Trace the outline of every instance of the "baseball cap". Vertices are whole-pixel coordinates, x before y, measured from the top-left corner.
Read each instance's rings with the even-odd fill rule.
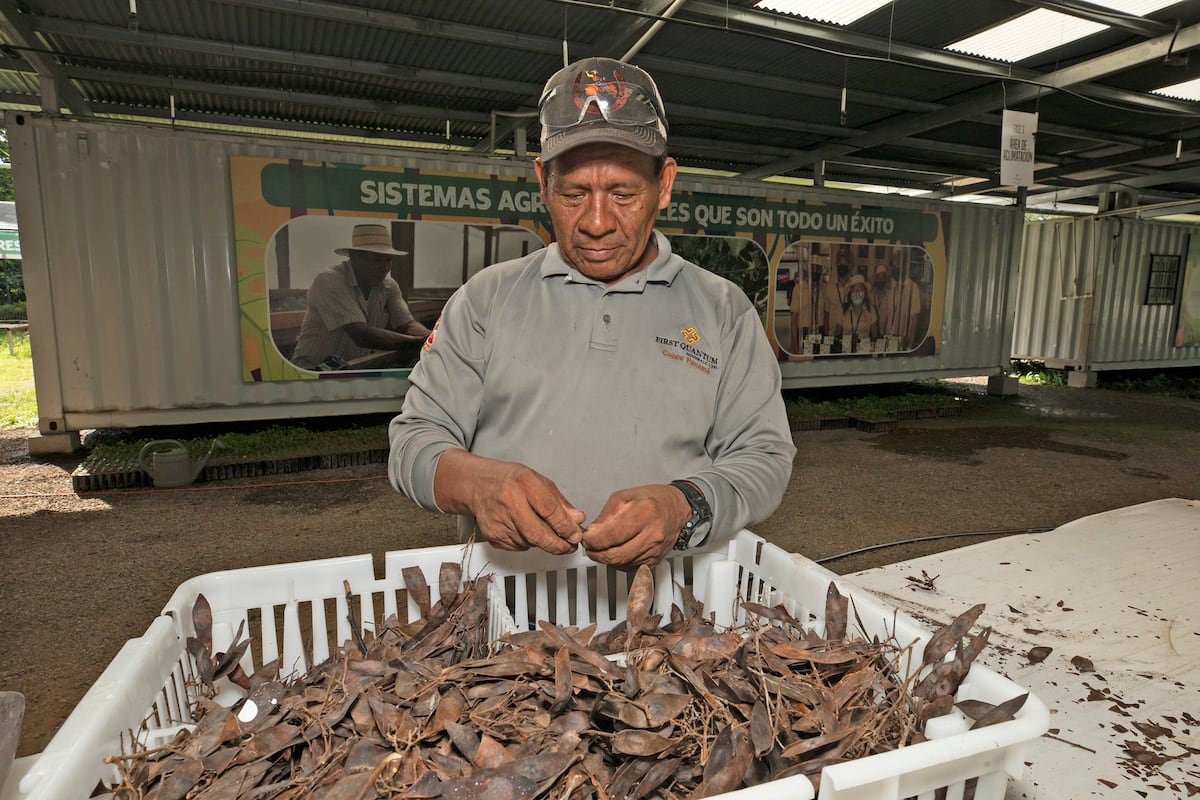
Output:
[[[666,155],[667,123],[661,97],[652,78],[642,69],[613,59],[594,57],[577,61],[558,71],[547,81],[538,104],[541,133],[541,159],[546,162],[579,145],[601,142],[619,144],[654,157]]]

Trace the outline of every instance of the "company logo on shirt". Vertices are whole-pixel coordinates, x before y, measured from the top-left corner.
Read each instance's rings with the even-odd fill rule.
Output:
[[[434,342],[436,333],[440,327],[441,321],[440,315],[438,319],[435,323],[429,335],[423,344],[422,349],[424,352],[428,352],[431,348]]]
[[[719,361],[717,357],[708,353],[696,346],[704,338],[694,326],[689,326],[681,329],[680,334],[683,338],[677,339],[661,336],[655,337],[656,343],[662,346],[662,355],[673,360],[685,363],[705,373],[709,374],[718,367]]]

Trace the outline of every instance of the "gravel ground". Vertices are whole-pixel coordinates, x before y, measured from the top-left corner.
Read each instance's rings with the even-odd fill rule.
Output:
[[[215,570],[454,543],[454,520],[419,509],[389,488],[380,465],[198,486],[188,490],[112,491],[81,497],[72,492],[70,474],[77,462],[31,460],[25,444],[29,431],[0,431],[0,689],[24,692],[28,703],[18,755],[39,752],[126,640],[140,635],[183,580]],[[987,398],[983,381],[965,380],[952,385],[966,400],[961,417],[906,422],[890,433],[869,433],[851,429],[796,433],[798,453],[791,486],[779,510],[752,529],[782,547],[819,560],[863,550],[827,563],[837,573],[847,573],[1023,530],[1052,527],[1083,516],[1165,497],[1200,499],[1200,401],[1124,392],[1022,386],[1019,399]],[[911,544],[892,544],[927,537],[939,538]]]

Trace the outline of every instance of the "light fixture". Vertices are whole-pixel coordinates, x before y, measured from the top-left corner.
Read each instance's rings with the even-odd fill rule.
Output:
[[[946,45],[945,49],[1009,63],[1014,63],[1109,29],[1108,25],[1045,8],[1038,8],[981,31],[973,35]],[[1125,14],[1140,17],[1174,4],[1178,0],[1095,0],[1093,4]]]
[[[798,16],[820,22],[827,22],[837,25],[848,25],[866,16],[877,9],[888,4],[892,0],[761,0],[754,6],[760,9]]]

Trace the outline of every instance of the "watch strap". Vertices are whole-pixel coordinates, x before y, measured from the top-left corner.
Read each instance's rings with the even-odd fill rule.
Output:
[[[676,480],[669,483],[682,492],[690,507],[692,512],[691,516],[681,529],[673,549],[684,550],[692,546],[699,532],[706,535],[712,516],[711,507],[701,491],[691,482],[683,480]]]

